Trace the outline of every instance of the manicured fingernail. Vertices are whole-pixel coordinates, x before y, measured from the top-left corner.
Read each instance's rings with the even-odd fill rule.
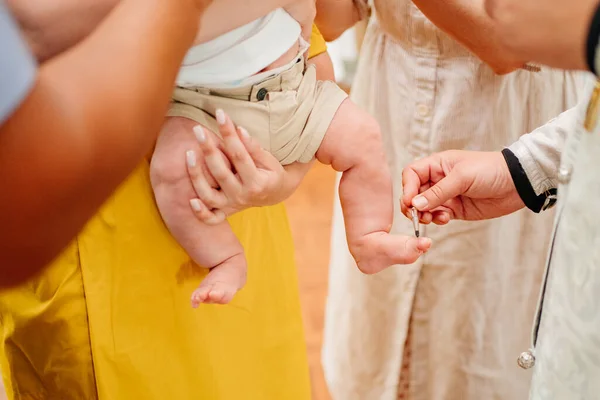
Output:
[[[193,131],[196,138],[198,142],[203,143],[204,143],[206,139],[206,134],[205,136],[204,130],[201,125],[197,125],[193,127]]]
[[[216,112],[216,119],[218,124],[220,125],[224,125],[226,121],[226,119],[224,111],[221,109],[217,109]]]
[[[412,205],[416,207],[418,210],[422,210],[424,208],[428,205],[428,200],[423,196],[418,196],[412,199]]]
[[[186,152],[186,160],[188,167],[193,168],[196,166],[196,161],[197,163],[195,151],[190,150]]]
[[[202,206],[199,199],[194,199],[190,200],[190,205],[194,211],[199,212],[202,210]]]
[[[247,139],[250,137],[248,132],[245,128],[241,127],[238,127],[239,130],[242,137],[242,138]]]

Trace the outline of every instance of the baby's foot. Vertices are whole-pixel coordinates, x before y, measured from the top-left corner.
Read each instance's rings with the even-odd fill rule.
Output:
[[[369,274],[377,273],[390,266],[398,264],[409,264],[414,262],[424,253],[428,251],[431,245],[431,240],[428,238],[419,238],[407,236],[395,235],[382,231],[368,234],[350,244],[350,250],[357,263],[358,268],[364,273]]]
[[[197,308],[201,303],[210,304],[228,304],[236,293],[243,287],[246,281],[246,272],[247,268],[245,259],[242,252],[217,266],[212,268],[209,273],[194,292],[191,297],[191,303],[193,308]]]
[[[193,293],[191,299],[192,307],[197,308],[201,303],[210,304],[226,304],[230,302],[239,289],[236,285],[234,285],[229,282],[216,282],[208,284],[203,281],[201,285]]]

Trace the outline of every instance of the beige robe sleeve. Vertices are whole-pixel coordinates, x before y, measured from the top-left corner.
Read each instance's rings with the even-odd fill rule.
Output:
[[[537,195],[558,186],[557,174],[560,164],[561,154],[565,144],[567,135],[575,130],[582,123],[587,102],[581,100],[577,105],[561,114],[544,125],[525,135],[508,147],[519,160],[534,190]],[[590,90],[594,82],[590,79],[586,86],[586,90]]]

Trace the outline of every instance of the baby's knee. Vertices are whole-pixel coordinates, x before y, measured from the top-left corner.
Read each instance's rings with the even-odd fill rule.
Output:
[[[186,159],[190,156],[186,153],[191,150],[196,164],[202,165],[201,153],[191,133],[192,126],[193,122],[185,118],[173,117],[167,119],[158,138],[150,163],[150,176],[152,185],[155,186],[162,184],[172,185],[177,184],[183,180],[189,180],[189,176],[186,165]]]
[[[150,162],[150,178],[152,186],[156,189],[158,186],[165,185],[171,186],[176,185],[180,185],[182,181],[189,178],[186,169],[184,155],[173,154],[169,152],[163,151],[157,146]]]
[[[317,155],[318,160],[326,164],[331,164],[333,168],[339,171],[344,171],[368,160],[372,162],[374,158],[382,159],[383,151],[381,132],[380,127],[376,120],[369,114],[354,106],[351,108],[341,108],[326,135]]]

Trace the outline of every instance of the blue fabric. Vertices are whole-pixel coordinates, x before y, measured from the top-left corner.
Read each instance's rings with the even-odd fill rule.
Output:
[[[36,68],[36,63],[31,53],[21,35],[18,27],[8,9],[2,0],[0,0],[0,124],[4,122],[14,111],[26,96],[31,88],[35,80]]]

